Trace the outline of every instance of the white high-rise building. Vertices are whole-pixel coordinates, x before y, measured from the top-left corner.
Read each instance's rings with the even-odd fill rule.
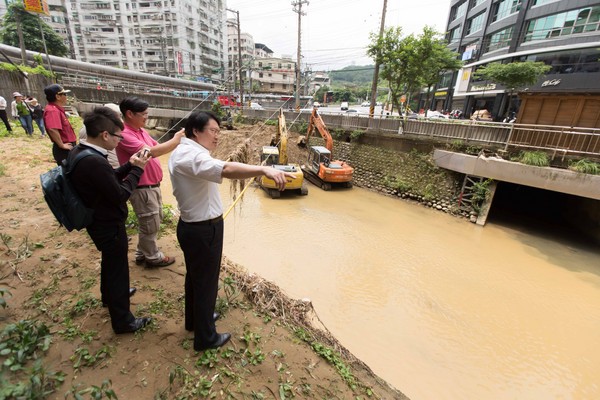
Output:
[[[169,76],[220,82],[226,77],[227,59],[226,1],[222,0],[162,0],[158,1],[120,0],[105,1],[93,0],[48,0],[51,15],[42,17],[55,31],[63,37],[74,59],[104,65]]]

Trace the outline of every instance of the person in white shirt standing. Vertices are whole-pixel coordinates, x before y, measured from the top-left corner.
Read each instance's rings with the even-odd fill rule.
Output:
[[[8,119],[6,110],[7,104],[7,102],[4,97],[0,96],[0,118],[3,122],[8,132],[12,133],[12,128]]]
[[[224,177],[231,179],[245,179],[260,176],[266,176],[275,181],[280,190],[284,190],[287,177],[295,179],[295,174],[284,172],[268,166],[257,166],[234,162],[225,162],[211,157],[210,152],[216,149],[220,133],[220,120],[213,113],[196,111],[190,115],[185,126],[185,136],[170,157],[168,165],[174,194],[177,200],[180,213],[180,219],[177,228],[177,237],[184,255],[186,268],[185,285],[185,330],[194,331],[194,349],[198,351],[221,347],[231,339],[230,333],[216,333],[215,321],[219,316],[215,311],[224,234],[223,210],[218,187]]]

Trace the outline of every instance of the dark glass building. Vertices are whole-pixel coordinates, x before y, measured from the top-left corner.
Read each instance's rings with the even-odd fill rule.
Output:
[[[596,0],[452,0],[446,32],[449,48],[457,52],[465,64],[459,71],[445,75],[436,89],[432,108],[440,110],[461,109],[467,117],[475,111],[481,109],[488,109],[496,119],[500,119],[508,104],[508,96],[504,88],[497,84],[476,79],[472,74],[478,69],[490,62],[541,61],[551,66],[551,71],[534,85],[524,91],[548,95],[600,95],[600,1]]]

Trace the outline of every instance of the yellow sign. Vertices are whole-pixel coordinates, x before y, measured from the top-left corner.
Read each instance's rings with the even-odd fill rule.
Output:
[[[448,95],[447,91],[437,91],[439,92],[435,92],[434,97],[443,97]]]
[[[44,14],[46,15],[50,15],[47,0],[23,0],[24,8],[26,11]]]

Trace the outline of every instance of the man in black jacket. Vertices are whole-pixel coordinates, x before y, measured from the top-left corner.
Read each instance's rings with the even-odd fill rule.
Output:
[[[128,162],[114,170],[107,160],[107,152],[114,149],[122,138],[120,133],[124,126],[118,115],[106,106],[95,109],[85,117],[84,122],[88,136],[87,141],[76,146],[68,155],[70,162],[78,153],[91,148],[95,154],[81,159],[71,173],[71,180],[86,206],[94,210],[94,220],[87,228],[89,235],[102,255],[100,288],[103,302],[108,307],[114,332],[118,334],[138,331],[152,321],[150,317],[135,318],[130,310],[130,294],[136,290],[129,287],[128,242],[125,225],[125,221],[128,213],[126,202],[138,183],[148,159],[147,155],[138,153],[131,156]]]

